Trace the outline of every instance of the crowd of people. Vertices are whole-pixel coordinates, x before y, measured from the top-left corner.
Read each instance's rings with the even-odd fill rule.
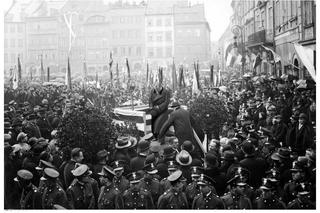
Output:
[[[58,145],[59,138],[57,130],[64,116],[79,103],[83,106],[98,104],[103,107],[112,109],[129,100],[134,92],[134,99],[140,99],[142,103],[148,103],[150,92],[145,88],[135,88],[133,93],[122,88],[112,89],[106,87],[102,89],[74,86],[72,91],[65,92],[65,86],[36,86],[26,85],[15,90],[5,86],[4,127],[4,141],[5,209],[315,209],[316,193],[316,144],[315,140],[316,120],[315,115],[316,107],[315,88],[298,89],[292,81],[284,81],[280,89],[278,81],[266,79],[257,83],[248,80],[241,88],[230,82],[224,91],[214,88],[203,88],[201,96],[211,96],[223,101],[229,116],[226,122],[221,124],[220,137],[209,139],[207,148],[199,149],[199,145],[190,135],[190,140],[178,134],[186,134],[175,129],[176,135],[165,140],[158,139],[164,135],[163,128],[159,127],[158,134],[147,134],[139,139],[129,135],[119,135],[115,143],[115,152],[111,153],[104,149],[96,153],[96,164],[89,164],[84,157],[84,150],[74,146],[69,154],[61,152]],[[170,98],[167,92],[163,101],[167,107],[170,101],[175,111],[193,101],[194,96],[190,88],[172,93]],[[162,103],[150,104],[152,114],[160,113]],[[151,90],[159,95],[164,89]],[[175,126],[175,122],[171,116],[170,122]]]

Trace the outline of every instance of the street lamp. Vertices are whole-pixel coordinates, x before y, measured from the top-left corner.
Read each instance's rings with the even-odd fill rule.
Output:
[[[237,48],[238,48],[237,38],[240,36],[241,36],[241,57],[242,55],[241,62],[241,71],[242,79],[244,75],[245,61],[245,53],[244,36],[244,30],[243,26],[237,25],[233,25],[232,29],[230,30],[233,32],[234,36],[234,47]]]

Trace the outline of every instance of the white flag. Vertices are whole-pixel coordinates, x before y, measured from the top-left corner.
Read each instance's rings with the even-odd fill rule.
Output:
[[[316,80],[316,74],[315,72],[313,54],[314,54],[312,49],[304,47],[301,45],[297,43],[294,43],[294,46],[296,51],[302,62],[307,69],[309,73],[313,79],[315,82]]]

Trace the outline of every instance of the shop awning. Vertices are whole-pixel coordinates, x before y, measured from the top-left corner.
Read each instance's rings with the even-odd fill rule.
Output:
[[[314,61],[313,50],[309,48],[301,46],[300,44],[296,43],[294,43],[294,47],[299,57],[313,79],[315,81],[316,81],[316,77],[314,65]]]

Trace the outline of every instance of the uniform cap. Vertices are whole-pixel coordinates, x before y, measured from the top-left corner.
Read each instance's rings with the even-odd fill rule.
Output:
[[[52,168],[45,168],[44,170],[44,174],[49,177],[51,178],[55,178],[54,179],[58,177],[59,177],[59,172],[56,170]]]
[[[89,170],[89,168],[86,164],[82,164],[70,172],[76,177],[79,177],[87,173],[87,172],[91,172]]]
[[[201,167],[197,166],[193,166],[190,168],[191,176],[192,177],[198,177],[202,174],[204,173],[204,169]]]
[[[108,154],[107,150],[104,149],[98,152],[97,151],[97,155],[96,153],[98,159],[102,159],[106,157]]]
[[[180,177],[181,179],[182,173],[182,171],[181,170],[177,170],[174,172],[169,176],[168,176],[167,180],[171,182],[177,181]]]
[[[151,164],[148,164],[144,166],[144,170],[149,174],[154,174],[158,173],[158,171],[154,164],[153,163],[149,163]]]
[[[39,163],[39,165],[34,169],[38,170],[42,170],[46,168],[55,168],[53,164],[50,162],[44,160],[40,160]]]
[[[123,170],[124,169],[123,162],[121,161],[114,161],[112,164],[113,171],[115,172],[116,171]]]
[[[142,177],[142,176],[141,174],[137,172],[134,172],[128,175],[129,182],[132,184],[135,183],[139,183],[141,181]]]
[[[234,161],[235,159],[235,153],[233,151],[227,150],[228,151],[224,151],[222,156],[221,159],[228,161]]]
[[[27,180],[31,180],[33,177],[33,175],[30,171],[23,169],[21,171],[20,169],[17,173],[17,177],[13,180],[18,181],[20,179]]]
[[[169,161],[168,163],[168,167],[167,167],[169,171],[176,170],[178,169],[178,166],[176,162],[174,161]]]
[[[202,174],[201,174],[197,182],[198,185],[213,185],[215,182],[213,179],[206,175]]]
[[[103,176],[112,175],[110,176],[115,176],[115,174],[112,168],[106,165],[102,167],[102,171],[99,173],[97,173],[98,175]]]

